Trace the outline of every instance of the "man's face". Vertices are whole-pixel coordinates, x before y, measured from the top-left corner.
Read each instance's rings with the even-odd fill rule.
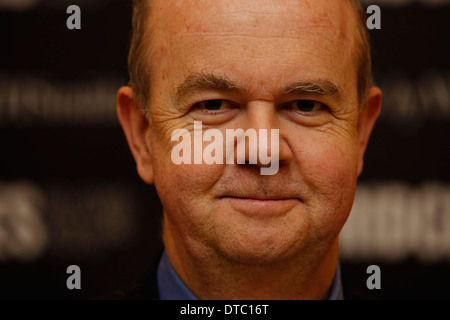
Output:
[[[181,244],[191,254],[198,257],[213,252],[231,260],[246,263],[274,263],[301,253],[303,249],[329,245],[334,242],[351,209],[365,143],[358,125],[358,106],[355,49],[356,22],[350,5],[342,1],[252,1],[164,1],[153,2],[151,22],[147,27],[152,28],[151,53],[150,123],[146,142],[152,155],[150,167],[141,166],[140,171],[152,170],[153,179],[164,208],[165,220],[165,242]],[[274,175],[262,176],[258,165],[220,164],[173,164],[170,153],[178,141],[170,141],[175,129],[187,129],[193,135],[195,121],[202,121],[203,129],[217,128],[225,135],[225,129],[279,129],[279,172]],[[215,84],[208,87],[203,78]],[[209,142],[203,142],[204,149]]]

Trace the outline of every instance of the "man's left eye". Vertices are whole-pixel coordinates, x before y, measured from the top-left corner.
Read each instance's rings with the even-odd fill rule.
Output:
[[[295,104],[296,109],[302,112],[308,113],[309,112],[318,111],[320,110],[325,106],[321,103],[316,101],[310,100],[297,100],[296,99]]]

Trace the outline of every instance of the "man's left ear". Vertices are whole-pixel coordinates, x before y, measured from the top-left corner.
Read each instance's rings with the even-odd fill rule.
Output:
[[[358,173],[358,177],[361,173],[363,168],[363,160],[365,152],[369,139],[371,133],[375,123],[381,111],[382,101],[382,94],[381,90],[377,87],[371,87],[368,97],[364,104],[362,106],[359,112],[358,127],[358,144],[359,150]]]

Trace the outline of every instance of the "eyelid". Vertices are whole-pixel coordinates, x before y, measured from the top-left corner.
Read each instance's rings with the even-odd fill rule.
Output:
[[[225,112],[230,109],[232,109],[236,107],[234,103],[228,100],[224,99],[206,99],[208,100],[203,100],[195,103],[192,107],[193,110],[200,110],[206,114],[216,114]],[[219,109],[215,110],[209,110],[204,107],[201,107],[200,104],[204,103],[210,101],[221,101],[223,106]]]
[[[322,102],[312,99],[296,99],[282,104],[282,108],[285,109],[297,109],[297,107],[296,105],[298,101],[309,101],[319,105],[319,106],[318,110],[314,110],[306,112],[307,111],[295,110],[296,111],[303,114],[311,114],[327,109],[329,109],[328,105]]]
[[[196,102],[192,105],[189,110],[190,115],[193,119],[198,121],[202,121],[204,125],[220,125],[228,122],[235,118],[239,113],[240,108],[238,103],[229,100],[223,99],[207,99]],[[216,110],[209,110],[204,107],[199,106],[201,103],[213,100],[220,100],[223,105],[220,109]]]
[[[295,99],[297,100],[292,100],[283,104],[281,110],[284,117],[297,124],[306,127],[316,127],[324,125],[330,121],[332,113],[330,107],[326,104],[322,102],[312,99]],[[297,101],[312,101],[315,103],[319,104],[319,107],[315,107],[312,111],[302,111],[298,109],[296,105]]]

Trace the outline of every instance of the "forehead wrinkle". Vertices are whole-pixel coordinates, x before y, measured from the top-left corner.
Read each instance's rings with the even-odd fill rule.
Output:
[[[212,28],[213,27],[199,24],[202,22],[195,22],[199,25],[191,25],[183,30],[188,36],[217,38],[226,37],[236,37],[262,39],[272,39],[301,40],[305,38],[305,35],[314,35],[331,42],[338,40],[343,40],[346,44],[349,39],[346,30],[342,30],[338,26],[334,26],[326,22],[305,22],[301,25],[297,25],[294,27],[285,28],[278,30],[269,26],[265,28],[254,28],[250,29],[247,27],[237,30],[234,27],[228,31],[223,25]],[[262,22],[267,25],[267,20]]]

